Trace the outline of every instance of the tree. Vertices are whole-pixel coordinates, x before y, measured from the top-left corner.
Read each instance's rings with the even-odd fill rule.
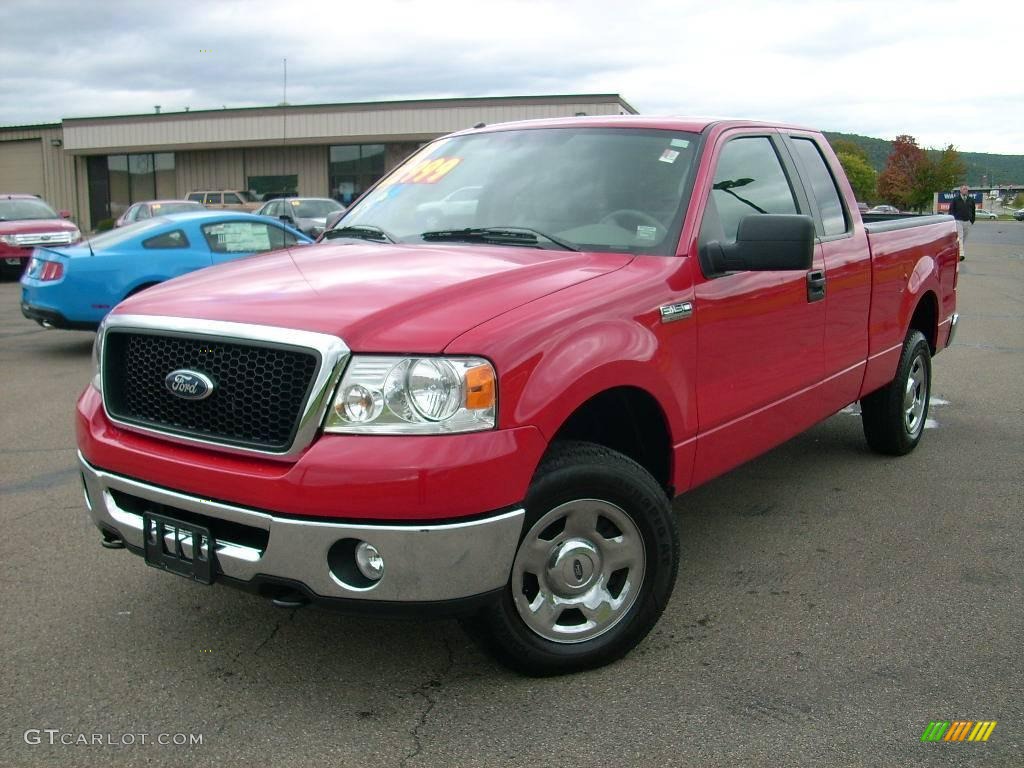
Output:
[[[840,138],[830,142],[831,145],[836,154],[845,154],[859,157],[870,165],[870,159],[865,149],[860,145],[852,140]]]
[[[951,143],[942,151],[937,160],[931,162],[933,167],[931,182],[932,182],[932,191],[939,191],[950,190],[966,177],[966,166],[954,147]]]
[[[887,160],[886,166],[878,178],[877,188],[879,194],[885,201],[902,209],[912,209],[920,199],[918,185],[922,172],[927,161],[924,151],[918,146],[915,138],[908,135],[899,135],[894,141],[893,150]]]
[[[844,151],[837,151],[837,157],[852,187],[858,201],[874,200],[876,194],[878,174],[870,165],[864,154],[850,154]]]

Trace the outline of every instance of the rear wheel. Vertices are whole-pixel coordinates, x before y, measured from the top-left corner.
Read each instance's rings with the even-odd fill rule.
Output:
[[[916,330],[910,330],[905,340],[896,376],[889,384],[861,399],[862,420],[865,437],[872,450],[889,455],[904,455],[913,450],[921,439],[928,413],[931,381],[931,365],[930,348],[923,334]]]
[[[538,471],[527,497],[525,531],[515,556],[510,581],[500,600],[474,620],[471,629],[503,664],[529,675],[551,675],[598,667],[622,657],[646,636],[664,609],[673,589],[679,561],[678,533],[668,498],[651,475],[629,458],[601,446],[577,441],[554,445]]]

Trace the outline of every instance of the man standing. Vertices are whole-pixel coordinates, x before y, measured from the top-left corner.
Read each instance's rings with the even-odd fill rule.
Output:
[[[975,221],[976,215],[976,207],[973,198],[969,196],[968,187],[965,183],[960,188],[958,193],[951,202],[948,213],[953,216],[956,221],[960,247],[960,261],[965,260],[965,245],[971,227]]]

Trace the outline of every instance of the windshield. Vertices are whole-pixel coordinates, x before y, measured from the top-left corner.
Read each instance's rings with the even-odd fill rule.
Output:
[[[59,218],[56,212],[40,200],[23,199],[14,200],[0,200],[0,221],[51,219]]]
[[[177,202],[173,203],[161,203],[152,205],[153,215],[156,216],[166,215],[174,213],[192,212],[205,210],[205,207],[198,203],[192,202]]]
[[[150,219],[144,221],[131,224],[88,238],[89,243],[93,249],[109,248],[120,244],[150,229],[165,225],[166,222],[155,219]]]
[[[331,213],[342,209],[341,205],[335,201],[326,199],[324,200],[294,200],[288,202],[294,215],[298,218],[325,218]]]
[[[685,193],[697,140],[696,134],[665,130],[571,127],[468,134],[439,140],[423,148],[382,181],[341,219],[337,228],[377,227],[399,242],[437,241],[471,242],[463,229],[513,228],[536,231],[541,247],[559,247],[542,238],[552,238],[582,250],[671,254],[684,211]]]

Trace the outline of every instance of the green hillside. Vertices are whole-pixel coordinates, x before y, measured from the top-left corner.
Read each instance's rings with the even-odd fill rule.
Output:
[[[982,176],[987,176],[986,185],[1001,184],[1024,184],[1024,155],[1003,155],[967,152],[957,149],[967,168],[967,183],[972,186],[982,186]],[[824,132],[830,142],[840,138],[854,142],[864,149],[872,166],[878,171],[882,170],[892,149],[891,141],[852,134],[833,132]],[[927,150],[931,154],[938,154],[939,150]]]

